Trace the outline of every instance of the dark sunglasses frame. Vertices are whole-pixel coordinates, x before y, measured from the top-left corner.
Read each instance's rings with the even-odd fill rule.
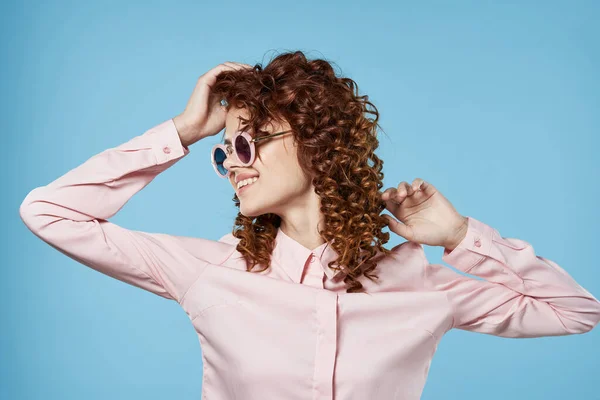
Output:
[[[264,140],[279,136],[292,131],[293,130],[287,130],[259,137],[253,138],[246,132],[239,131],[233,134],[231,140],[231,144],[226,145],[221,143],[214,145],[211,151],[211,163],[218,176],[222,178],[228,178],[230,175],[230,169],[224,175],[219,169],[219,164],[223,164],[224,162],[231,153],[235,153],[236,157],[242,166],[246,167],[251,165],[254,161],[256,156],[256,147],[255,143]],[[239,140],[245,140],[249,146],[250,152],[250,158],[248,162],[244,162],[239,158],[236,146]],[[217,151],[221,151],[224,153],[225,157],[221,163],[216,163],[215,155]],[[228,151],[230,146],[232,148],[232,152]]]

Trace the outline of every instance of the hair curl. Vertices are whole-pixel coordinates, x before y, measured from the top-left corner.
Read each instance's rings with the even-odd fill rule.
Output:
[[[221,72],[211,92],[218,99],[225,99],[228,111],[231,107],[242,108],[249,112],[249,119],[242,118],[244,125],[240,130],[261,133],[261,128],[272,121],[288,121],[297,144],[298,160],[305,174],[311,177],[316,194],[320,197],[325,229],[319,232],[324,241],[329,242],[340,256],[328,266],[337,271],[342,270],[348,293],[365,291],[357,278],[363,274],[372,281],[377,275],[371,273],[377,265],[374,259],[378,251],[387,255],[390,251],[382,246],[389,241],[389,234],[381,231],[389,223],[380,213],[386,208],[379,191],[383,185],[382,161],[373,153],[380,143],[376,137],[379,115],[377,109],[368,99],[368,95],[358,96],[358,85],[351,78],[337,77],[330,63],[322,59],[308,60],[302,51],[295,51],[278,55],[264,69],[260,63],[250,69]],[[240,239],[237,248],[247,262],[249,273],[258,264],[265,266],[259,273],[269,268],[276,235],[281,221],[278,215],[267,213],[253,218],[237,213],[232,235]],[[232,199],[239,209],[240,203],[236,193]],[[375,118],[368,118],[365,114],[373,114]]]

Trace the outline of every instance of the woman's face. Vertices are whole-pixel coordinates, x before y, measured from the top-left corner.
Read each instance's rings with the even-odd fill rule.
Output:
[[[314,189],[309,179],[303,175],[302,170],[298,162],[296,148],[292,132],[261,141],[255,142],[256,150],[256,157],[252,165],[243,167],[233,153],[225,160],[224,165],[230,172],[229,181],[238,196],[240,203],[240,212],[247,217],[254,217],[268,213],[274,213],[281,217],[294,209],[303,210],[310,194]],[[244,109],[231,108],[227,114],[225,132],[225,139],[231,140],[234,133],[238,131],[242,124],[238,117],[250,117]],[[248,174],[259,177],[255,182],[238,189],[236,180],[239,181],[240,174]],[[287,122],[283,125],[273,123],[261,129],[270,133],[274,133],[289,130],[290,126]]]

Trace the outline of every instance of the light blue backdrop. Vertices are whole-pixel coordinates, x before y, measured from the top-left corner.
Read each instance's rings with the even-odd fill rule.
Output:
[[[323,57],[336,63],[338,70],[355,80],[380,111],[383,129],[379,154],[384,160],[386,188],[419,177],[430,181],[464,214],[491,224],[504,236],[530,241],[537,253],[557,262],[597,298],[600,294],[598,235],[600,92],[599,5],[592,1],[452,2],[322,2],[318,1],[188,2],[31,2],[13,1],[0,5],[2,148],[2,262],[0,288],[2,313],[0,398],[7,399],[199,399],[201,391],[202,367],[201,350],[192,326],[179,305],[102,275],[71,260],[34,236],[19,219],[18,206],[32,188],[44,185],[103,150],[118,145],[182,111],[199,75],[225,61],[265,64],[281,51],[302,50],[311,58]],[[583,335],[530,339],[508,339],[453,330],[443,338],[433,362],[422,399],[596,399],[600,356],[600,328]],[[127,228],[216,239],[230,231],[235,213],[232,189],[215,175],[209,163],[209,149],[218,139],[217,135],[191,146],[191,155],[166,171],[132,199],[112,221]],[[442,248],[425,247],[430,261],[441,263]],[[405,240],[393,234],[389,248]]]

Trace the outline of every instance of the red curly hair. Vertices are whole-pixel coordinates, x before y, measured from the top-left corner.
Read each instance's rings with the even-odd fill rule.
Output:
[[[380,213],[386,208],[379,191],[383,185],[383,162],[373,152],[378,146],[377,132],[379,113],[366,95],[359,97],[357,84],[350,78],[337,77],[330,63],[321,59],[309,61],[301,50],[278,55],[264,68],[258,63],[251,69],[220,72],[211,94],[225,100],[227,109],[233,107],[248,110],[249,119],[241,118],[243,124],[242,131],[250,130],[252,135],[267,134],[261,128],[273,121],[286,121],[291,127],[297,146],[299,165],[312,180],[315,192],[320,198],[326,228],[319,232],[324,241],[328,242],[339,255],[338,259],[329,263],[329,267],[337,271],[342,270],[348,293],[365,291],[358,278],[363,274],[372,281],[377,275],[371,273],[377,264],[374,258],[378,251],[386,255],[391,251],[381,246],[389,241],[389,234],[381,231],[389,223]],[[239,241],[237,249],[246,260],[249,273],[257,264],[265,266],[258,273],[269,268],[276,235],[282,219],[277,215],[269,213],[252,218],[238,213],[232,233]],[[239,209],[240,203],[236,193],[232,199]],[[366,114],[373,114],[375,118],[368,118]]]

